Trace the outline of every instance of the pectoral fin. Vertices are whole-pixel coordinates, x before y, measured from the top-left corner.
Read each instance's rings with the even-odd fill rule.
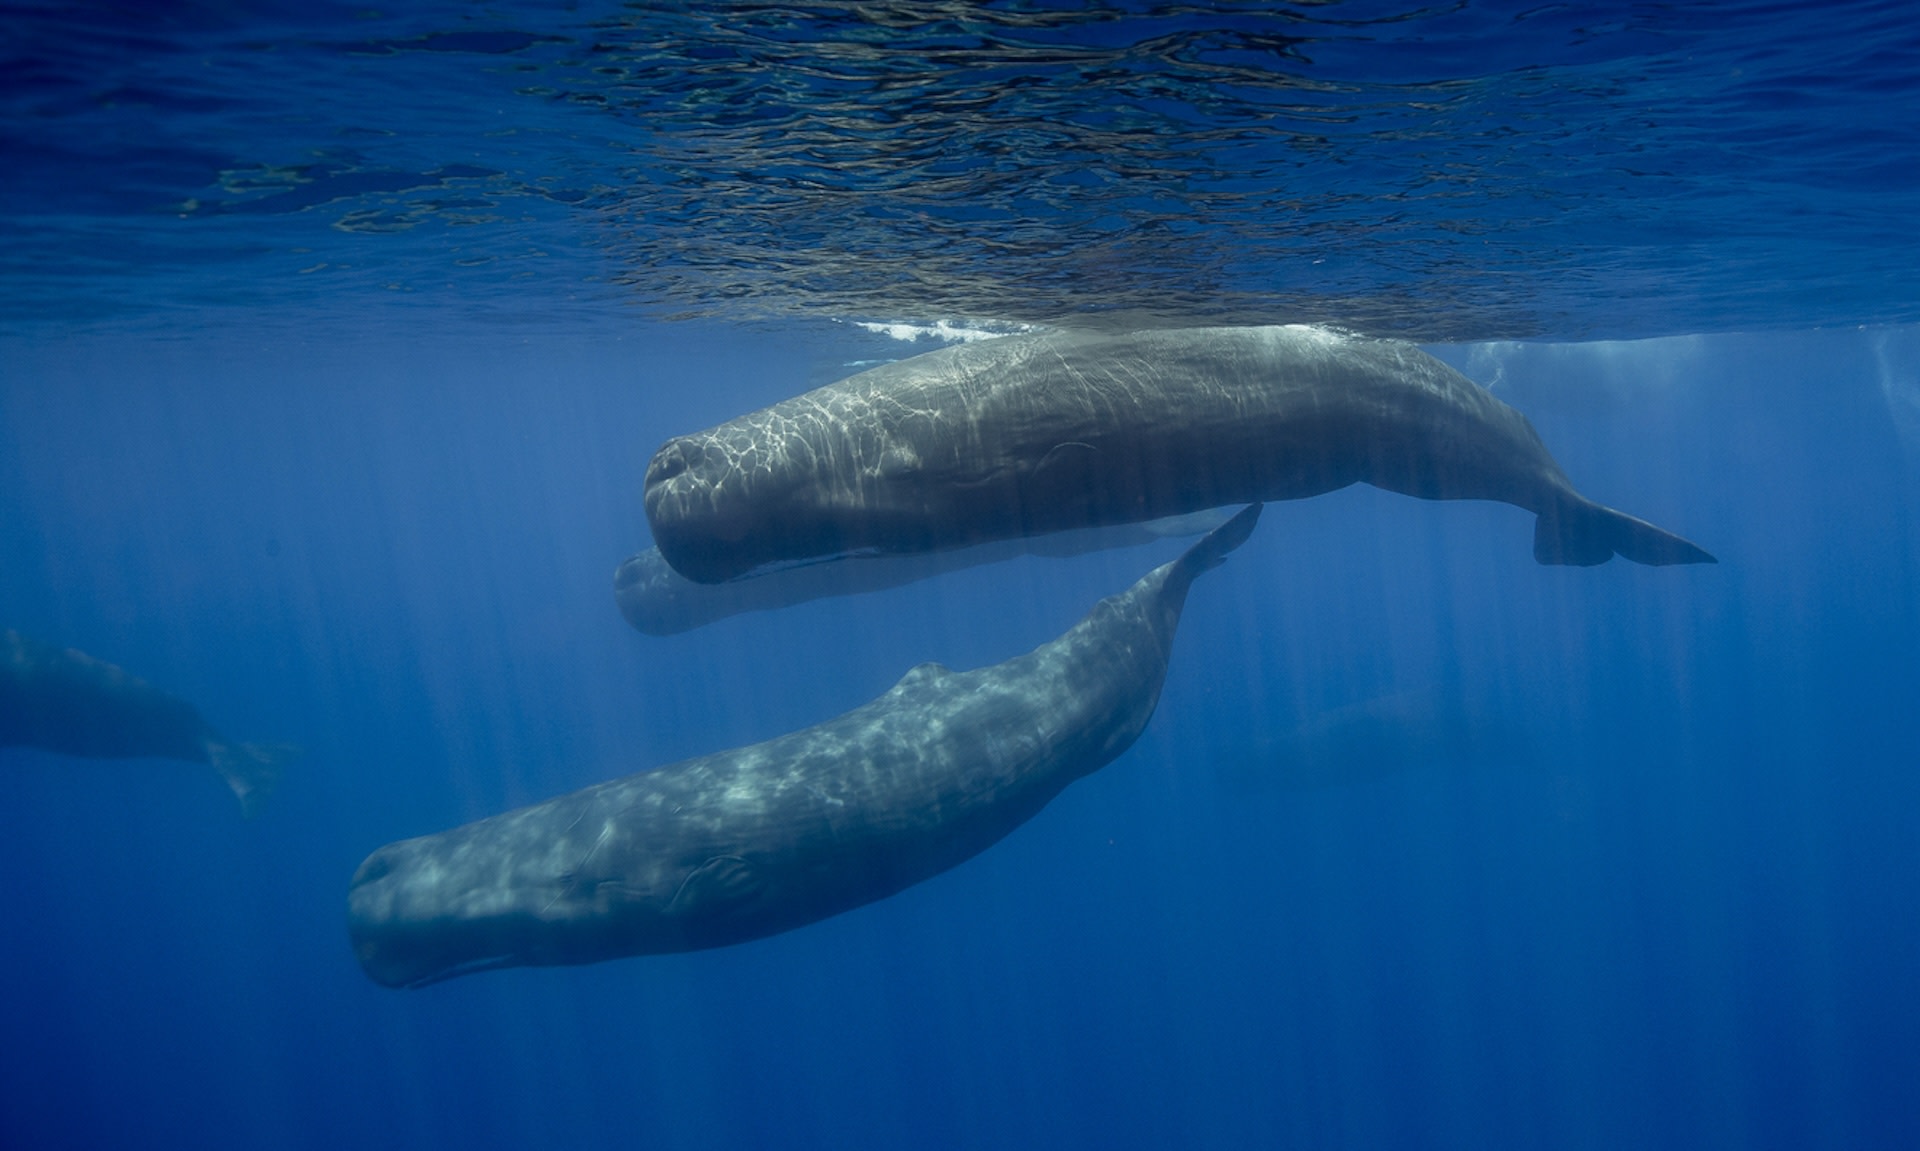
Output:
[[[684,918],[699,918],[721,915],[758,899],[763,892],[764,886],[761,876],[750,863],[738,856],[726,855],[708,859],[688,875],[668,907],[669,913]]]

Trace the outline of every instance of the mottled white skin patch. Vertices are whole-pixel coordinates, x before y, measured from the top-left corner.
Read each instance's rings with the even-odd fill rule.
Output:
[[[731,944],[791,929],[893,894],[975,855],[1027,820],[1074,780],[1108,763],[1133,743],[1154,711],[1189,583],[1247,537],[1259,510],[1250,507],[1174,561],[1106,600],[1063,636],[1011,661],[961,674],[930,663],[915,668],[884,696],[828,722],[769,741],[644,772],[441,833],[388,845],[372,853],[356,873],[349,896],[349,925],[357,955],[371,978],[391,986],[413,986],[476,970],[524,964],[570,964]]]
[[[1074,529],[1132,523],[1232,504],[1309,497],[1361,482],[1426,499],[1487,499],[1515,504],[1540,516],[1534,553],[1543,563],[1599,563],[1617,552],[1646,563],[1707,562],[1707,553],[1661,530],[1592,503],[1574,489],[1524,416],[1414,345],[1296,326],[1103,332],[1057,331],[961,345],[885,365],[663,446],[649,465],[644,502],[657,547],[674,569],[695,582],[720,583],[767,565],[856,552],[919,553]]]

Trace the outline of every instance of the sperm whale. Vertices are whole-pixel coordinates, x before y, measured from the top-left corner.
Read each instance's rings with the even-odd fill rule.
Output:
[[[1258,506],[1245,509],[1176,559],[1100,603],[1070,631],[1024,655],[966,673],[922,663],[882,696],[833,720],[767,741],[642,772],[453,829],[380,847],[361,863],[348,893],[348,923],[355,954],[372,980],[393,987],[419,986],[475,971],[520,965],[582,964],[621,957],[723,946],[789,930],[891,895],[977,855],[1035,815],[1070,783],[1112,761],[1136,740],[1155,709],[1191,582],[1246,539],[1258,517]]]
[[[715,584],[773,565],[847,554],[914,554],[1083,528],[1132,523],[1237,503],[1310,497],[1360,482],[1420,498],[1499,500],[1536,513],[1534,556],[1543,564],[1593,565],[1616,555],[1653,565],[1714,562],[1708,552],[1660,528],[1580,495],[1523,415],[1414,345],[1296,325],[1104,332],[1056,331],[966,344],[887,364],[696,434],[670,439],[651,459],[644,486],[645,509],[659,552],[689,580]]]

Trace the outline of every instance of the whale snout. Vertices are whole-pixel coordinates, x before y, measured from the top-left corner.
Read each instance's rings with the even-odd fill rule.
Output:
[[[705,453],[697,442],[687,437],[681,437],[669,441],[658,450],[649,463],[644,482],[645,487],[650,490],[657,486],[686,475]]]
[[[632,617],[633,609],[666,601],[678,601],[683,593],[684,581],[676,580],[676,574],[656,547],[639,552],[622,561],[615,573],[613,583],[615,596],[623,612],[636,627],[642,626]]]
[[[724,446],[707,437],[691,436],[670,440],[656,452],[647,469],[643,502],[658,552],[679,575],[699,583],[716,583],[737,577],[760,562],[753,540],[779,530],[779,473],[763,464],[752,468],[730,459]]]
[[[369,977],[388,987],[404,987],[433,972],[421,963],[417,947],[408,947],[408,930],[408,921],[417,917],[419,901],[409,885],[400,857],[406,845],[392,843],[373,852],[359,866],[350,883],[348,899],[349,936],[356,957]]]
[[[654,455],[647,468],[644,485],[643,502],[656,547],[669,564],[683,576],[698,582],[719,582],[739,573],[715,566],[703,546],[719,514],[722,493],[709,476],[708,461],[711,446],[698,437],[679,437],[664,444]]]
[[[504,964],[512,950],[509,932],[502,930],[511,916],[475,913],[470,886],[448,871],[447,860],[421,849],[417,840],[386,845],[370,854],[355,872],[348,894],[348,928],[354,954],[369,978],[387,987],[419,987],[467,970]]]
[[[708,513],[716,504],[738,496],[745,485],[765,469],[754,468],[718,438],[703,434],[673,437],[656,450],[648,464],[643,484],[643,497],[650,516],[698,516]]]

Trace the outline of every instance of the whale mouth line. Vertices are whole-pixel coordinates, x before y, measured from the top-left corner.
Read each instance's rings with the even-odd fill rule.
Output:
[[[884,558],[889,554],[874,546],[864,546],[816,556],[766,561],[723,582],[730,584],[739,583],[807,568],[852,560]]]
[[[465,975],[516,966],[519,962],[511,952],[498,955],[465,961],[443,969],[437,972],[402,983],[401,987],[408,990],[415,990]]]

